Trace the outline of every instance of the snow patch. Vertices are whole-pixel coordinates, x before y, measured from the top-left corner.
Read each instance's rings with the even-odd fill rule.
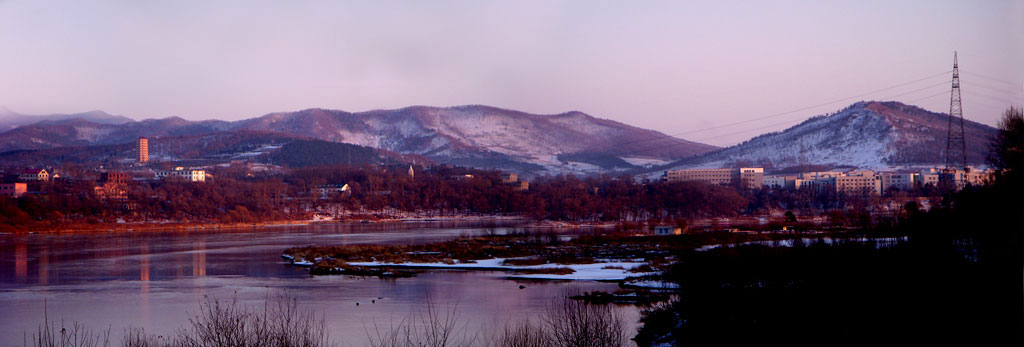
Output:
[[[574,271],[569,274],[514,274],[507,277],[511,278],[526,279],[616,281],[651,273],[636,273],[628,271],[647,263],[641,262],[619,262],[613,261],[588,264],[545,264],[526,266],[514,266],[504,265],[505,258],[494,258],[477,260],[470,262],[457,262],[450,264],[440,262],[422,263],[352,262],[347,264],[355,266],[376,267],[432,268],[451,269],[490,270],[515,271],[560,268],[568,268]]]

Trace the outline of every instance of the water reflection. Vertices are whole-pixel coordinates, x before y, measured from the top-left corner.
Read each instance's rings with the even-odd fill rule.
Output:
[[[192,277],[202,277],[206,276],[206,253],[205,240],[198,240],[194,243],[195,247],[192,257]]]
[[[150,261],[149,246],[145,244],[140,246],[140,255],[139,276],[139,280],[147,283],[150,279],[150,270],[149,259]]]
[[[40,249],[38,258],[39,262],[38,269],[38,283],[41,285],[47,285],[49,278],[49,250],[45,246]]]
[[[27,278],[27,253],[27,245],[24,243],[20,243],[16,245],[15,256],[15,271],[17,283],[25,283]]]
[[[334,336],[355,338],[344,343],[358,347],[367,327],[373,328],[374,322],[397,321],[431,301],[443,306],[458,306],[461,316],[477,330],[509,318],[526,317],[542,312],[546,304],[572,286],[580,286],[585,290],[613,290],[617,285],[606,283],[525,283],[526,289],[519,289],[519,283],[503,279],[504,273],[448,271],[425,273],[417,277],[391,280],[348,277],[310,277],[306,270],[285,264],[279,256],[284,248],[317,244],[407,244],[431,242],[460,236],[522,231],[514,225],[409,223],[388,225],[323,225],[290,228],[205,232],[104,233],[83,235],[0,235],[0,345],[21,345],[23,333],[36,331],[44,316],[43,303],[45,299],[49,317],[80,322],[117,332],[130,325],[141,326],[154,333],[169,333],[182,326],[204,297],[237,298],[244,304],[260,306],[268,296],[283,291],[295,296],[301,303],[324,315]],[[638,313],[634,308],[623,308],[634,318]]]

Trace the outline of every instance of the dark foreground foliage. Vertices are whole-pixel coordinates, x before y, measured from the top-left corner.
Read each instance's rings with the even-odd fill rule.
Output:
[[[637,341],[641,346],[664,342],[679,346],[760,344],[769,345],[930,345],[1021,345],[1024,322],[1024,200],[1021,159],[1024,154],[1024,121],[1019,110],[1011,109],[1003,122],[998,141],[993,144],[993,166],[1002,170],[989,185],[947,195],[942,205],[926,213],[914,211],[891,231],[911,235],[908,242],[887,249],[859,243],[787,248],[771,248],[756,246],[718,249],[707,253],[684,253],[666,276],[683,288],[678,300],[648,313]]]
[[[143,329],[134,327],[126,330],[120,340],[111,340],[110,331],[96,333],[76,322],[68,326],[46,321],[26,344],[36,347],[104,347],[113,346],[136,347],[271,347],[313,347],[330,346],[324,318],[315,316],[313,312],[299,308],[295,299],[282,296],[267,301],[264,307],[260,310],[242,305],[235,300],[224,302],[217,300],[210,300],[200,303],[199,311],[189,319],[188,326],[169,336],[159,336],[146,333]]]
[[[554,298],[536,319],[508,322],[505,326],[483,331],[470,331],[466,329],[468,321],[460,317],[458,305],[444,308],[429,301],[423,312],[412,312],[401,321],[386,325],[375,322],[367,329],[368,345],[372,347],[456,347],[483,346],[506,347],[545,347],[566,346],[589,347],[619,347],[631,345],[628,339],[628,323],[613,306],[588,304],[582,301],[569,299],[575,293],[570,291],[564,297]],[[298,307],[295,300],[286,297],[269,300],[263,310],[255,310],[232,301],[226,302],[211,300],[201,303],[199,312],[190,319],[186,327],[169,336],[152,335],[139,328],[128,328],[119,340],[112,340],[110,331],[95,332],[76,322],[69,325],[45,322],[25,345],[37,347],[193,347],[197,346],[224,347],[315,347],[338,345],[339,341],[330,341],[324,319]]]

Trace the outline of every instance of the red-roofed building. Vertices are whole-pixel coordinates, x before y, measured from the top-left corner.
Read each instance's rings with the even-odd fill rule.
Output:
[[[26,169],[18,176],[19,180],[28,181],[49,181],[50,177],[49,173],[44,169]]]

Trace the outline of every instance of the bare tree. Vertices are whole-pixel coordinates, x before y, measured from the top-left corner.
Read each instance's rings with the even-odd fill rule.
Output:
[[[509,323],[493,343],[494,347],[554,347],[555,345],[551,335],[546,332],[543,327],[534,324],[527,321],[521,321],[516,323]]]
[[[545,314],[542,318],[546,331],[557,346],[580,347],[615,347],[626,346],[628,342],[625,319],[610,305],[589,304],[579,300],[574,300],[567,298],[555,301],[547,307]]]
[[[268,300],[262,312],[258,313],[238,304],[237,298],[228,303],[223,303],[215,299],[201,303],[199,314],[189,319],[190,326],[180,333],[173,345],[183,347],[281,346],[306,347],[329,346],[326,325],[323,318],[314,316],[312,312],[300,310],[295,299],[282,295],[273,300]]]
[[[453,305],[447,309],[439,309],[435,303],[428,297],[425,312],[412,312],[397,325],[392,325],[384,330],[375,325],[373,336],[368,330],[367,334],[372,347],[447,347],[474,346],[477,336],[470,336],[466,330],[466,322],[460,320],[457,305]]]

